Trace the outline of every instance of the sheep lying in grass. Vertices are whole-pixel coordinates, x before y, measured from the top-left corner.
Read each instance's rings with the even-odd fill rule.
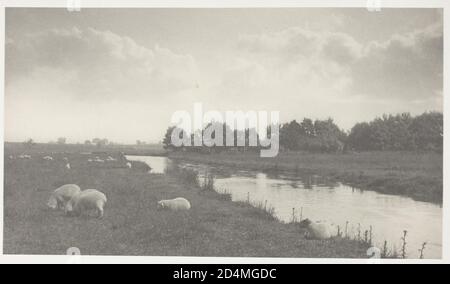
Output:
[[[323,240],[330,239],[332,236],[330,232],[330,229],[328,225],[323,223],[317,223],[313,222],[308,219],[303,220],[299,223],[300,227],[306,229],[307,233],[306,234],[306,238],[310,239]]]
[[[51,161],[54,159],[50,156],[46,156],[42,158],[47,161]]]
[[[97,213],[98,218],[102,218],[104,215],[104,207],[107,202],[106,195],[99,191],[94,189],[88,189],[83,191],[72,197],[72,199],[67,203],[65,207],[65,211],[66,215],[71,216],[79,216],[84,213],[88,212],[94,209]]]
[[[81,192],[81,190],[79,186],[75,184],[67,184],[60,187],[53,192],[49,199],[47,204],[49,208],[55,209],[59,209],[64,210],[66,205],[72,198],[73,197]]]
[[[29,155],[19,155],[19,158],[22,159],[31,159],[31,156]]]
[[[179,211],[188,210],[191,208],[191,204],[190,203],[187,199],[183,198],[174,198],[176,199],[168,200],[162,200],[158,202],[157,207],[159,209],[167,209],[173,211]]]

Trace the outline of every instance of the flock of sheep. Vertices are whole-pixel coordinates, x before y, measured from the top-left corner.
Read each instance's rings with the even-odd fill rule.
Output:
[[[82,190],[78,185],[72,184],[68,184],[60,187],[53,192],[50,197],[47,204],[51,208],[57,210],[64,210],[65,214],[69,216],[72,215],[78,216],[83,213],[88,212],[94,210],[97,212],[97,216],[101,219],[104,215],[104,207],[107,201],[106,195],[103,193],[95,189],[90,189]]]
[[[47,206],[55,210],[63,210],[67,216],[79,216],[83,214],[87,214],[92,211],[96,212],[98,218],[102,218],[104,215],[104,208],[107,202],[107,198],[105,194],[95,189],[90,189],[82,190],[77,184],[66,184],[56,189],[51,195],[47,203]],[[184,198],[177,198],[170,200],[162,200],[157,203],[157,209],[166,209],[174,211],[180,211],[189,210],[191,206],[190,202]]]
[[[15,157],[14,155],[10,155],[9,158],[11,160],[20,159],[24,159],[28,160],[31,159],[31,155],[23,154],[22,154]],[[65,157],[62,159],[66,162],[65,167],[70,170],[71,168],[71,166],[67,157]],[[49,156],[44,156],[42,159],[46,161],[53,161],[53,157]]]
[[[68,216],[78,216],[91,211],[95,211],[98,218],[104,217],[104,209],[107,202],[107,198],[105,194],[95,189],[88,189],[82,190],[77,184],[66,184],[56,189],[51,195],[46,205],[55,210],[62,210]],[[326,240],[332,237],[330,226],[326,224],[313,222],[306,218],[298,225],[306,231],[305,236],[310,239]],[[171,200],[162,200],[157,203],[157,209],[163,209],[175,211],[182,211],[191,209],[191,204],[187,199],[179,197]],[[95,159],[87,159],[91,163],[103,163],[118,160],[109,155],[105,160],[95,157]],[[17,159],[31,159],[31,155],[18,155]],[[66,168],[71,169],[68,158],[64,157],[63,159],[66,163]],[[50,156],[46,156],[42,158],[47,161],[51,161],[54,159]],[[128,161],[125,166],[132,169],[132,164]],[[10,159],[15,159],[15,156],[9,156]]]
[[[107,202],[107,198],[105,194],[96,189],[89,189],[81,190],[80,186],[73,184],[66,184],[53,191],[47,203],[48,207],[54,210],[59,210],[64,211],[65,215],[70,216],[79,216],[90,212],[95,211],[98,218],[102,218],[104,215],[105,206]],[[190,202],[186,199],[181,197],[170,200],[162,200],[157,203],[157,209],[165,209],[175,211],[189,210],[191,206]],[[100,157],[96,157],[93,159],[88,159],[88,163],[101,163],[118,161],[117,159],[109,156],[105,159],[101,159]],[[10,155],[9,160],[22,159],[31,159],[30,155],[23,154],[16,156]],[[68,157],[62,159],[66,162],[65,167],[70,170],[71,168]],[[44,156],[42,159],[46,161],[52,161],[55,159],[50,156]],[[125,165],[128,168],[132,169],[132,162],[127,161]]]

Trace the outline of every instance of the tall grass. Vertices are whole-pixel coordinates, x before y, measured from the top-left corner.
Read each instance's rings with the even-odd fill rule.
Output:
[[[201,188],[203,192],[204,191],[215,191],[215,176],[212,174],[208,172],[206,172],[204,176],[204,180]]]
[[[182,168],[177,165],[170,164],[166,167],[165,172],[166,174],[174,176],[180,180],[185,184],[191,186],[195,188],[200,186],[199,175],[195,170],[187,168]]]

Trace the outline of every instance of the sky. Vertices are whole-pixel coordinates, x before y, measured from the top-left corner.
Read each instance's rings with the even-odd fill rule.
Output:
[[[342,129],[349,130],[356,122],[369,121],[384,114],[407,112],[416,115],[428,111],[443,111],[443,17],[441,9],[384,9],[380,12],[351,8],[329,9],[320,8],[240,9],[83,9],[79,12],[70,12],[65,9],[6,8],[5,141],[22,141],[31,138],[39,142],[55,141],[59,137],[64,137],[73,144],[97,137],[106,138],[117,143],[133,143],[137,140],[156,142],[161,141],[175,111],[182,110],[193,112],[194,103],[202,103],[205,110],[230,111],[280,111],[281,121],[333,118]]]

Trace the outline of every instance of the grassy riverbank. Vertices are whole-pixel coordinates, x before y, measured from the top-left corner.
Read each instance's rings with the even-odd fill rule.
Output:
[[[334,154],[288,153],[282,153],[274,159],[260,158],[257,154],[251,153],[198,154],[190,153],[170,153],[171,158],[200,163],[211,164],[219,166],[230,166],[234,168],[254,170],[275,173],[289,172],[300,175],[307,174],[315,174],[324,176],[332,180],[340,181],[363,190],[371,190],[383,193],[408,196],[416,200],[437,203],[442,203],[443,193],[443,159],[442,154],[432,153],[388,152],[368,152],[368,153]]]
[[[303,236],[304,232],[295,225],[280,223],[261,210],[244,203],[234,203],[224,196],[212,191],[202,191],[195,184],[189,185],[178,175],[151,175],[146,173],[146,167],[135,162],[132,169],[126,168],[124,157],[118,152],[111,152],[88,154],[59,146],[58,150],[46,148],[45,152],[34,150],[30,160],[8,159],[9,155],[23,154],[25,150],[21,146],[15,147],[5,147],[4,218],[4,254],[65,254],[69,247],[78,247],[84,255],[139,255],[162,256],[212,256],[235,257],[299,257],[362,258],[366,256],[367,245],[355,241],[339,238],[323,241],[306,240]],[[104,192],[109,198],[104,218],[100,220],[86,217],[74,218],[65,217],[62,213],[48,210],[45,205],[51,191],[64,183],[77,183],[83,188],[95,188]],[[193,205],[192,210],[182,213],[157,211],[156,204],[158,200],[180,196],[189,199]],[[89,163],[88,159],[97,156],[103,158],[108,155],[115,157],[118,161],[101,164]],[[66,170],[64,157],[68,158],[72,169]],[[43,161],[42,156],[51,155],[55,161]]]

